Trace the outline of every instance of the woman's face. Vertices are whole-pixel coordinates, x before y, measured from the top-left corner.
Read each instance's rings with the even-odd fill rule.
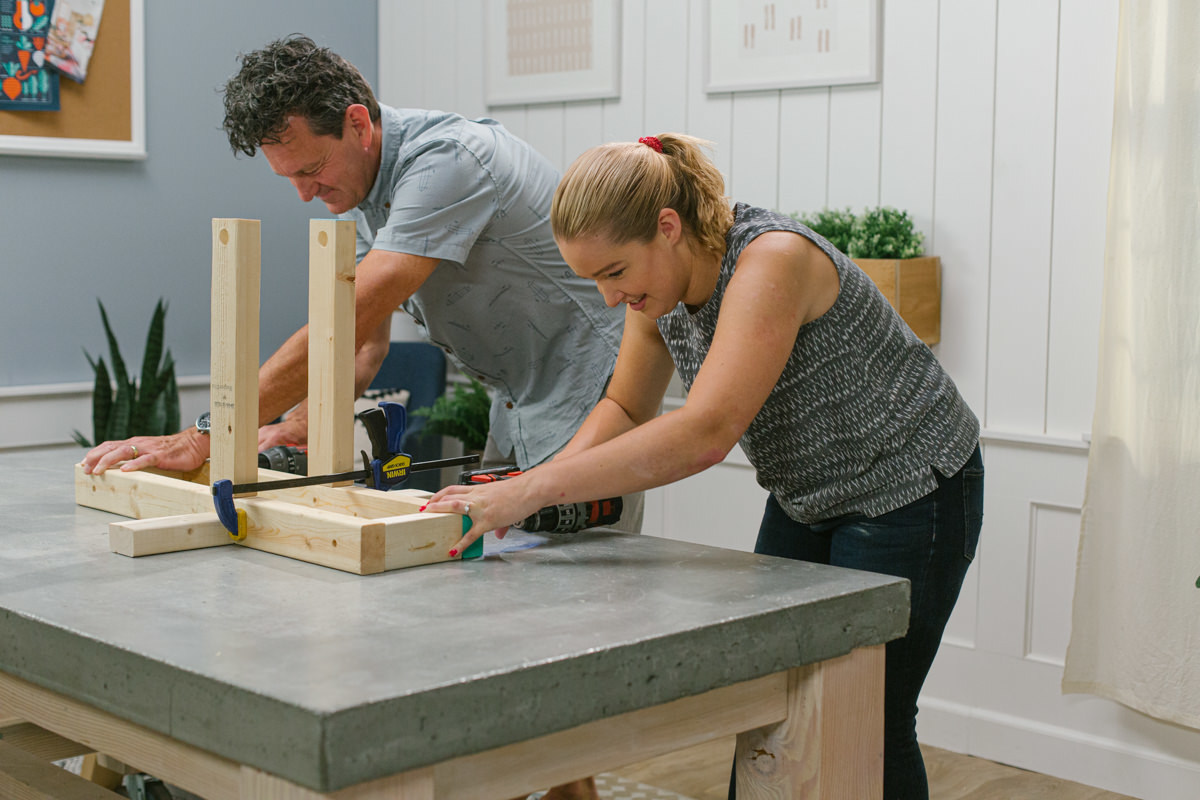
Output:
[[[631,309],[656,319],[671,311],[681,302],[693,302],[687,295],[692,278],[689,254],[680,229],[669,221],[667,225],[660,225],[656,235],[648,242],[628,242],[617,244],[601,234],[558,241],[559,250],[570,267],[577,275],[594,281],[610,308],[624,302]],[[670,212],[674,222],[679,218]]]

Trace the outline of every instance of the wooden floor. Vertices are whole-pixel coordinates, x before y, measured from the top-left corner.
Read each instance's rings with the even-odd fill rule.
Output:
[[[929,778],[931,800],[1132,800],[1126,796],[931,747],[922,746]],[[694,800],[726,800],[730,768],[734,746],[732,737],[615,770],[621,776],[681,794]]]

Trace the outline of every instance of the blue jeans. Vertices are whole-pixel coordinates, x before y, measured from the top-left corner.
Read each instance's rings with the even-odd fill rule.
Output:
[[[886,645],[884,769],[884,799],[889,800],[925,800],[929,797],[926,773],[916,736],[917,700],[977,546],[983,515],[983,465],[979,447],[961,470],[950,478],[937,473],[938,487],[932,493],[894,511],[872,518],[857,514],[808,525],[789,519],[773,496],[768,498],[755,549],[758,553],[870,571],[909,579],[911,586],[911,610],[907,635]],[[735,799],[735,779],[731,777],[729,799]]]

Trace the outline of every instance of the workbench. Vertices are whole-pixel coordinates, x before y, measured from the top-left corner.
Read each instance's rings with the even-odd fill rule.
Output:
[[[83,456],[77,447],[0,454],[0,725],[21,719],[212,800],[319,797],[499,800],[739,732],[739,775],[746,797],[865,797],[877,790],[882,764],[882,645],[907,629],[908,583],[900,579],[649,537],[591,531],[550,539],[519,533],[488,541],[484,557],[359,576],[235,545],[132,559],[108,551],[108,524],[121,518],[74,504],[71,466]],[[757,524],[757,510],[747,510],[747,524]]]

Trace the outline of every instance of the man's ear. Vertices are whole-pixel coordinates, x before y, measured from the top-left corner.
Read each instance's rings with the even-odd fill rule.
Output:
[[[683,235],[683,228],[681,220],[677,212],[671,208],[664,208],[659,211],[658,226],[658,230],[659,234],[665,236],[671,244],[676,243]]]
[[[362,104],[352,104],[345,110],[345,122],[344,135],[354,135],[362,146],[366,149],[370,145],[374,132],[369,110]]]

